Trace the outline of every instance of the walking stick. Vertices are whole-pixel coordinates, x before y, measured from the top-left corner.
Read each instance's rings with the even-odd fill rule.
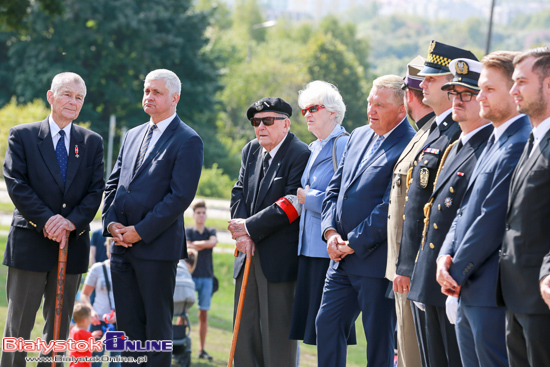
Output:
[[[240,324],[246,291],[249,274],[252,259],[247,257],[246,260],[242,283],[240,293],[236,316],[235,320],[234,329],[230,354],[228,363],[228,367],[232,367],[235,351],[236,345]],[[236,248],[233,256],[237,257],[239,252]]]
[[[59,247],[58,264],[58,270],[56,286],[56,295],[54,327],[53,340],[59,340],[60,329],[61,325],[61,319],[63,307],[63,299],[65,282],[66,268],[68,250],[69,240],[69,233],[67,232],[65,239],[65,244],[64,248]],[[54,349],[52,352],[52,362],[51,366],[54,367],[56,366],[55,357],[56,352]]]

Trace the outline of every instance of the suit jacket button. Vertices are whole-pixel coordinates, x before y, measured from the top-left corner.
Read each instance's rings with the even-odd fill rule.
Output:
[[[432,243],[430,243],[429,247],[432,249],[436,248],[434,247],[436,246]]]
[[[348,196],[346,195],[344,195],[344,200],[347,200]]]
[[[127,190],[127,193],[130,194],[131,192],[131,190]]]
[[[62,206],[62,208],[66,208],[66,203],[63,203]]]
[[[438,229],[438,227],[436,223],[433,224],[434,228],[434,229]]]

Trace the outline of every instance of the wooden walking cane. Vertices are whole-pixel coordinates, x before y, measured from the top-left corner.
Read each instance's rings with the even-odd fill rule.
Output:
[[[58,264],[58,270],[56,286],[56,295],[54,327],[53,340],[59,340],[60,329],[61,325],[61,319],[63,307],[63,301],[65,281],[66,271],[67,256],[68,252],[69,238],[69,233],[67,232],[65,239],[65,245],[63,248],[59,247]],[[52,362],[51,366],[54,367],[56,366],[55,357],[56,352],[53,349],[52,354]]]
[[[236,345],[240,324],[246,291],[249,274],[252,259],[247,257],[246,260],[242,283],[240,293],[236,316],[235,321],[230,354],[228,363],[228,367],[232,367],[235,351]],[[236,248],[233,256],[237,257],[239,252]]]

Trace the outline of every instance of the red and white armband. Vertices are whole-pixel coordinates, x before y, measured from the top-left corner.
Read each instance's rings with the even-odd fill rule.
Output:
[[[302,206],[299,202],[296,195],[286,195],[275,202],[275,204],[281,208],[284,211],[288,218],[290,223],[294,222],[301,214]]]

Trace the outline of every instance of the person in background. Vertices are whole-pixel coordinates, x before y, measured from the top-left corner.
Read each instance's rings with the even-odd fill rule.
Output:
[[[413,120],[418,131],[405,148],[396,163],[394,169],[388,209],[388,250],[386,270],[386,278],[392,282],[395,275],[396,263],[400,248],[403,223],[403,215],[406,193],[408,170],[413,167],[413,162],[419,150],[428,136],[428,132],[435,115],[432,108],[423,103],[423,96],[420,84],[425,78],[417,76],[426,60],[420,56],[416,56],[407,66],[407,73],[402,86],[404,93],[404,103],[408,116]],[[397,343],[398,367],[419,367],[425,356],[420,354],[416,338],[417,334],[425,340],[425,330],[415,330],[410,301],[407,298],[407,293],[400,293],[394,292],[397,321]]]
[[[80,301],[91,309],[91,318],[92,322],[91,331],[99,331],[103,334],[109,330],[113,330],[116,323],[116,311],[114,297],[112,287],[112,282],[110,266],[110,243],[111,239],[107,237],[104,247],[106,247],[107,260],[99,263],[95,263],[88,271],[80,296]],[[108,367],[120,367],[120,362],[111,362]],[[102,362],[94,362],[91,367],[101,367]],[[104,350],[100,352],[94,352],[93,356],[103,356]],[[115,356],[120,355],[120,352],[111,352],[110,355]],[[95,293],[94,300],[91,300],[91,293]]]
[[[305,344],[316,345],[316,339],[315,320],[320,307],[325,277],[330,261],[326,247],[321,235],[321,218],[322,204],[328,184],[341,160],[349,135],[341,124],[345,115],[346,107],[338,90],[333,84],[317,80],[308,84],[305,89],[300,91],[298,101],[308,126],[308,130],[314,134],[317,139],[308,146],[311,152],[306,168],[301,178],[301,186],[297,191],[298,200],[302,206],[302,211],[300,219],[300,234],[298,248],[298,276],[296,288],[296,297],[294,303],[290,334],[290,339],[303,340]],[[353,333],[351,344],[355,344],[355,333]]]
[[[102,262],[107,260],[107,253],[105,250],[105,245],[106,237],[104,237],[102,229],[98,229],[93,231],[91,236],[90,247],[89,265],[90,267],[97,262]]]
[[[206,359],[212,362],[213,358],[206,352],[205,346],[208,324],[207,314],[210,307],[213,291],[213,282],[214,278],[213,263],[213,249],[218,242],[215,229],[206,227],[205,224],[207,216],[207,210],[205,202],[201,200],[196,202],[192,205],[193,212],[193,216],[195,223],[194,227],[190,227],[186,228],[186,237],[188,250],[195,250],[199,253],[196,258],[196,265],[192,274],[198,296],[199,316],[200,351],[198,357],[200,359]]]
[[[102,333],[98,330],[93,332],[87,331],[92,322],[91,309],[89,306],[79,302],[75,304],[73,312],[73,318],[76,324],[70,331],[70,338],[74,341],[81,341],[88,342],[90,338],[101,339]],[[82,357],[91,357],[93,352],[89,351],[83,352],[79,351],[71,351],[70,356],[75,358]],[[71,362],[69,367],[91,367],[91,362]]]

